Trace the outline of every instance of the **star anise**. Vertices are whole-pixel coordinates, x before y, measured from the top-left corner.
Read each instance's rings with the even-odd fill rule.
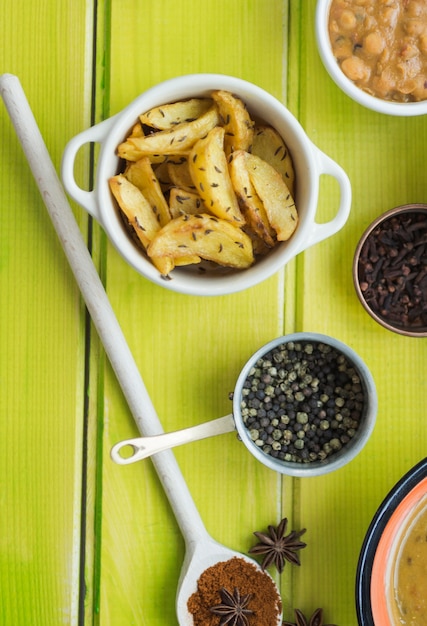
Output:
[[[253,596],[253,594],[241,595],[237,588],[234,589],[234,593],[232,595],[227,589],[223,588],[219,592],[222,600],[221,604],[211,607],[210,611],[215,614],[221,616],[219,626],[224,626],[229,624],[231,626],[249,626],[248,615],[252,615],[255,613],[247,607]]]
[[[299,541],[300,536],[305,533],[306,529],[298,531],[293,531],[285,536],[288,520],[284,518],[277,527],[270,525],[268,527],[268,533],[256,532],[252,533],[261,541],[249,550],[249,553],[261,555],[265,555],[261,565],[264,570],[273,564],[281,574],[283,570],[287,560],[296,565],[300,565],[300,560],[297,551],[307,546],[306,543]]]
[[[328,625],[323,623],[323,610],[319,607],[313,614],[309,620],[307,620],[301,611],[295,608],[295,615],[296,623],[284,621],[282,626],[335,626],[331,624]]]

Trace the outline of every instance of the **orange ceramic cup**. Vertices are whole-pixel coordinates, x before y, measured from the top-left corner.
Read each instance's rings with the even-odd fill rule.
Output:
[[[377,546],[373,562],[370,591],[372,614],[375,625],[384,626],[396,626],[398,618],[393,618],[394,592],[394,584],[398,550],[410,527],[412,521],[416,514],[427,507],[427,477],[425,477],[405,496],[395,509],[385,527]]]

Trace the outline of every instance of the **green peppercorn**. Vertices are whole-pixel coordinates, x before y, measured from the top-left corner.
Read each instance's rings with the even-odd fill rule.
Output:
[[[259,437],[259,431],[255,429],[252,429],[250,432],[250,436],[253,441],[256,441]]]
[[[300,424],[306,424],[308,421],[308,414],[305,412],[297,412],[296,417],[296,421]]]

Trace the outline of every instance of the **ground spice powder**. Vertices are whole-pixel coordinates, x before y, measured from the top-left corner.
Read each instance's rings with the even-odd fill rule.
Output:
[[[255,614],[247,616],[249,623],[258,626],[277,626],[279,616],[282,611],[282,603],[276,587],[270,576],[243,558],[234,557],[228,561],[220,562],[206,569],[201,575],[197,584],[197,591],[188,599],[188,609],[193,617],[194,626],[218,626],[220,618],[210,612],[210,608],[221,603],[219,591],[222,587],[233,593],[236,587],[241,595],[254,594],[248,606]]]

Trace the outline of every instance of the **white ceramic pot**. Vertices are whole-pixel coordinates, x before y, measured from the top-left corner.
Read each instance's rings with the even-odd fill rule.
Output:
[[[196,295],[224,295],[251,287],[271,276],[302,251],[334,234],[343,227],[349,215],[351,204],[351,186],[347,175],[338,164],[318,149],[310,140],[297,120],[281,102],[259,87],[246,81],[231,76],[211,74],[198,74],[178,77],[163,82],[149,89],[138,97],[121,112],[79,134],[71,140],[65,148],[62,164],[62,180],[69,195],[89,212],[103,227],[111,241],[127,262],[142,275],[156,284],[181,293]],[[241,98],[247,106],[251,114],[272,125],[283,137],[293,158],[296,182],[296,203],[299,216],[299,225],[290,240],[282,243],[248,269],[241,271],[232,270],[200,272],[197,266],[173,269],[170,280],[166,281],[148,259],[128,236],[109,188],[108,179],[117,173],[120,165],[116,147],[124,140],[140,114],[155,106],[192,97],[208,96],[213,89],[229,90]],[[76,155],[81,147],[90,142],[100,143],[94,191],[87,191],[80,188],[74,177],[74,166]],[[324,173],[337,179],[340,189],[340,198],[335,217],[329,222],[320,224],[316,222],[320,177]]]
[[[154,454],[178,445],[237,430],[240,439],[255,458],[271,469],[280,473],[296,477],[311,477],[323,475],[341,468],[352,460],[362,449],[369,439],[375,424],[378,404],[376,389],[371,373],[361,358],[347,345],[332,337],[316,333],[300,332],[277,338],[269,342],[252,355],[243,367],[236,383],[233,395],[233,412],[229,415],[178,431],[146,437],[141,437],[125,440],[114,445],[111,451],[112,458],[116,463],[124,465],[145,459]],[[262,440],[259,444],[253,440],[252,428],[242,413],[242,402],[248,390],[247,380],[260,365],[260,359],[271,358],[273,352],[280,352],[283,345],[289,346],[291,342],[295,344],[311,344],[312,348],[321,346],[334,352],[332,363],[338,356],[343,357],[353,371],[352,376],[357,376],[360,382],[360,389],[363,397],[358,426],[352,437],[333,453],[316,460],[286,460],[272,454],[270,444],[265,448]],[[282,383],[289,391],[289,383],[283,376],[281,384],[278,380],[270,382],[277,390]],[[289,400],[293,405],[293,410],[299,411],[306,400]],[[323,395],[323,389],[328,388],[330,383],[323,381],[315,394]],[[339,429],[330,432],[331,439],[340,436]],[[300,353],[300,364],[305,360],[306,354],[303,349]],[[277,364],[277,369],[283,366]],[[315,422],[310,425],[310,431]]]

